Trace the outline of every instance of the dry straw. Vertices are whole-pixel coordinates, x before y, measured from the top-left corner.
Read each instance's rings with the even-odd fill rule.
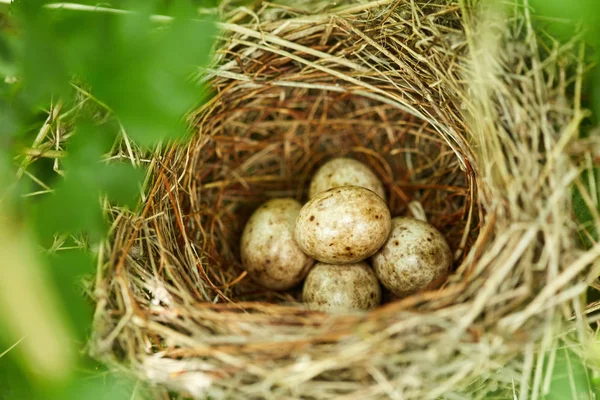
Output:
[[[490,394],[536,398],[548,390],[559,331],[585,341],[589,334],[586,311],[580,297],[595,276],[600,245],[588,251],[578,249],[578,228],[571,216],[571,187],[578,182],[591,146],[579,140],[579,124],[586,115],[579,105],[584,64],[577,39],[563,46],[535,35],[527,9],[515,6],[493,9],[474,3],[417,0],[352,2],[333,8],[329,2],[296,1],[283,5],[260,2],[252,8],[226,8],[215,64],[200,76],[214,90],[211,99],[188,118],[195,134],[190,142],[151,156],[149,183],[141,208],[135,213],[114,209],[110,240],[102,247],[95,292],[97,306],[91,347],[93,355],[152,384],[157,398],[169,398],[172,394],[213,399],[372,399],[482,398]],[[369,164],[385,183],[393,215],[407,214],[409,202],[419,200],[431,222],[447,236],[455,253],[455,272],[440,290],[420,293],[402,300],[392,299],[370,314],[332,315],[306,311],[299,302],[299,290],[282,293],[268,291],[253,284],[240,267],[237,241],[251,210],[267,198],[285,195],[305,200],[308,178],[326,159],[345,154]]]

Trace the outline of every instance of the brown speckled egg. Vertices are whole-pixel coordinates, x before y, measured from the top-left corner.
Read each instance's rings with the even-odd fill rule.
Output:
[[[300,283],[305,277],[314,262],[312,258],[304,254],[294,240],[293,235],[295,222],[301,208],[301,204],[290,198],[269,200],[259,207],[249,219],[242,234],[240,250],[242,263],[250,278],[267,288],[278,290],[286,290]]]
[[[366,188],[371,190],[380,196],[385,201],[386,197],[384,187],[380,179],[365,164],[353,159],[340,157],[332,159],[319,168],[312,179],[309,190],[309,198],[313,198],[316,195],[332,188],[344,186],[357,186]]]
[[[386,243],[372,258],[374,271],[382,284],[396,295],[402,297],[425,288],[431,288],[435,285],[440,283],[448,273],[452,262],[452,255],[449,247],[445,239],[439,231],[427,222],[409,218],[398,217],[392,220],[392,231]]]
[[[303,289],[303,300],[311,310],[330,312],[346,312],[372,309],[378,306],[381,300],[381,290],[375,274],[366,262],[340,265],[317,263],[310,271],[305,281]]]
[[[302,250],[311,257],[323,262],[333,264],[342,264],[358,262],[374,254],[383,244],[389,235],[391,227],[391,216],[387,206],[380,196],[365,188],[353,186],[343,186],[320,193],[313,198],[302,207],[296,221],[295,234],[296,241]]]

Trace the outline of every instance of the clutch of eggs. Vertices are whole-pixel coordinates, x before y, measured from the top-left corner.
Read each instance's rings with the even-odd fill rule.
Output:
[[[438,284],[447,276],[452,260],[449,247],[441,233],[428,223],[410,218],[391,218],[382,182],[364,163],[348,158],[335,158],[324,164],[315,174],[309,186],[309,201],[303,206],[294,199],[272,199],[260,206],[249,219],[241,238],[241,260],[250,278],[267,288],[275,290],[288,290],[306,279],[303,289],[303,299],[309,309],[330,312],[346,312],[374,309],[380,302],[382,297],[379,282],[394,294],[401,297]],[[371,256],[373,270],[366,261]]]

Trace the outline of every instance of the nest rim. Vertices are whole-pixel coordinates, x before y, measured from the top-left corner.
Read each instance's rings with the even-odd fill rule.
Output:
[[[368,18],[378,19],[384,25],[390,18],[401,21],[403,11],[395,10],[390,1],[350,7],[348,12],[337,11],[333,17],[294,17],[287,27],[270,20],[260,25],[265,31],[251,30],[240,21],[224,25],[235,45],[228,41],[221,47],[225,50],[217,57],[221,70],[211,70],[212,84],[223,89],[188,118],[199,131],[219,131],[211,117],[222,116],[223,109],[235,107],[239,113],[257,113],[260,120],[260,112],[238,107],[224,93],[233,93],[248,102],[258,93],[265,96],[267,106],[290,92],[309,93],[321,90],[339,94],[340,97],[357,97],[367,104],[377,103],[382,108],[393,107],[423,124],[415,124],[421,133],[429,128],[440,139],[465,178],[462,189],[469,212],[464,213],[465,230],[457,234],[459,246],[452,247],[459,262],[449,280],[440,290],[422,292],[388,303],[368,313],[333,315],[291,306],[294,297],[274,298],[281,304],[272,304],[273,297],[233,301],[230,291],[247,278],[238,270],[237,276],[210,275],[202,262],[216,262],[213,254],[195,243],[199,240],[189,234],[189,221],[197,217],[202,200],[198,165],[201,160],[214,168],[204,151],[211,138],[198,133],[187,148],[172,148],[155,159],[154,178],[140,215],[115,218],[119,223],[104,270],[104,297],[97,304],[94,353],[97,357],[126,358],[136,366],[138,373],[172,390],[179,390],[198,397],[220,382],[245,382],[227,369],[236,369],[232,350],[243,354],[236,359],[247,361],[237,371],[247,379],[246,386],[235,390],[232,383],[224,384],[216,393],[241,393],[257,397],[266,396],[271,389],[291,397],[306,393],[319,398],[305,386],[307,382],[340,382],[347,378],[353,385],[338,392],[327,389],[322,398],[332,398],[332,392],[350,397],[361,392],[376,397],[385,392],[385,380],[397,378],[398,368],[387,369],[379,359],[375,370],[362,368],[357,361],[365,359],[352,351],[348,367],[330,364],[345,357],[335,356],[332,349],[349,341],[352,350],[366,347],[378,358],[375,345],[384,343],[391,348],[386,351],[402,355],[414,344],[424,361],[396,361],[419,376],[434,376],[422,370],[425,360],[469,360],[465,355],[485,337],[502,341],[506,348],[488,342],[489,351],[496,352],[497,360],[506,359],[503,364],[515,362],[515,371],[523,365],[508,336],[523,335],[521,328],[532,315],[530,295],[509,287],[498,293],[482,296],[491,290],[489,280],[499,288],[498,277],[508,277],[513,270],[508,267],[495,274],[493,256],[501,254],[508,266],[512,256],[503,247],[513,246],[515,258],[529,252],[534,235],[529,229],[520,237],[503,236],[500,242],[497,228],[508,229],[505,220],[510,219],[502,203],[509,200],[493,198],[503,191],[498,189],[500,177],[484,169],[481,160],[487,151],[477,141],[477,134],[464,132],[482,124],[468,120],[456,104],[464,100],[466,91],[459,84],[463,71],[453,72],[447,81],[440,81],[447,91],[432,108],[421,103],[437,93],[435,88],[426,91],[409,109],[412,91],[403,98],[396,94],[404,88],[397,82],[411,78],[420,64],[407,68],[406,75],[395,83],[398,85],[387,92],[378,89],[376,83],[388,88],[389,83],[376,73],[360,71],[362,82],[350,70],[358,61],[341,58],[336,61],[320,58],[331,57],[316,32],[326,32],[329,23],[398,63],[397,56],[366,33],[372,28]],[[213,365],[206,370],[197,365],[176,367],[190,376],[203,377],[202,384],[192,385],[186,380],[163,376],[147,364],[151,354],[158,354],[169,360],[205,360]],[[394,188],[394,180],[381,173],[387,163],[373,154],[373,148],[347,145],[346,150],[356,150],[384,181],[390,200],[403,201],[407,211],[410,198]],[[483,361],[473,363],[463,377],[439,368],[446,377],[443,385],[426,394],[428,397],[453,389],[459,380],[464,388],[480,367],[494,369]],[[136,235],[152,231],[153,241],[176,243],[169,250],[141,263],[145,248],[150,255],[157,247],[135,245]],[[425,332],[423,335],[441,342],[440,331],[459,341],[443,350],[443,346],[436,347],[440,352],[436,357],[424,350],[420,336],[408,331]],[[428,75],[423,72],[413,90],[425,88],[423,80],[431,85],[440,79],[441,65],[457,62],[451,57],[434,60]],[[239,62],[231,54],[242,54],[251,59],[251,48],[266,58],[254,72],[248,67],[234,70]],[[138,322],[106,324],[106,309],[133,310],[129,314],[138,316]],[[312,72],[309,83],[298,80],[298,71],[287,69],[282,59],[291,59]],[[425,394],[423,386],[403,382],[402,390],[410,398]],[[308,182],[310,171],[314,171],[324,159],[319,158],[306,168],[299,182]],[[460,16],[461,9],[439,7],[443,16],[453,13],[455,23],[464,21]],[[297,103],[285,110],[288,115],[304,104],[314,104],[316,100],[296,97]],[[162,229],[156,227],[157,216],[169,210],[173,213]],[[297,199],[305,199],[305,194],[284,181],[287,192]],[[289,340],[257,340],[257,335],[272,334],[276,339],[278,330]],[[248,145],[246,160],[236,160],[238,167],[262,149]],[[164,281],[154,287],[152,280],[164,273],[178,283]],[[307,371],[298,372],[297,357],[307,357]],[[239,186],[249,188],[265,182],[240,179]],[[282,152],[285,152],[285,131],[278,138]],[[204,244],[215,235],[211,232],[202,233]],[[185,337],[196,329],[193,324],[203,325],[190,339]],[[453,40],[457,39],[451,25],[446,33]],[[489,336],[483,327],[500,327]],[[301,42],[306,39],[316,45],[312,49]],[[206,284],[195,292],[184,288]],[[164,208],[153,209],[151,198]],[[223,193],[214,196],[215,202],[223,201]],[[463,38],[463,50],[473,45]],[[250,357],[262,366],[254,366],[247,362]],[[482,310],[491,307],[488,316],[482,317]],[[272,71],[266,71],[268,63],[276,64]],[[131,267],[131,263],[146,264],[146,267]],[[277,365],[272,372],[265,369],[267,365]],[[295,122],[282,118],[287,127]],[[457,326],[446,325],[455,317]],[[166,256],[171,267],[161,264]],[[220,145],[230,145],[226,136]],[[266,172],[273,168],[268,162],[264,168]],[[260,137],[261,131],[256,126],[254,134]],[[183,161],[184,169],[173,169]],[[166,338],[155,343],[153,336]],[[282,162],[292,169],[297,164]],[[218,188],[219,180],[208,183]],[[283,377],[287,373],[298,373],[293,377]],[[339,94],[340,87],[351,93]],[[530,240],[521,246],[518,239]],[[221,266],[232,260],[217,261]],[[273,46],[265,46],[260,40],[265,40]],[[464,356],[453,357],[453,350]],[[344,157],[353,151],[339,152]],[[351,111],[360,115],[359,107]],[[527,279],[527,271],[519,279]]]

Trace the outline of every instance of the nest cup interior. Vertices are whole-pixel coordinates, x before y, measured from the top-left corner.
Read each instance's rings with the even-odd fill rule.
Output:
[[[467,217],[475,203],[470,172],[462,170],[456,154],[430,124],[396,108],[361,96],[315,89],[274,87],[260,90],[229,90],[216,81],[219,101],[196,117],[197,141],[192,146],[196,154],[188,168],[193,172],[194,190],[189,193],[186,228],[204,261],[208,292],[217,291],[232,301],[300,302],[301,285],[287,292],[275,292],[256,285],[243,272],[239,251],[240,235],[249,216],[263,202],[271,198],[292,197],[302,203],[306,201],[310,179],[319,166],[332,158],[342,156],[356,159],[368,165],[384,183],[392,216],[409,216],[408,203],[416,199],[421,203],[429,221],[443,233],[456,256],[456,267],[477,236],[477,223]]]

